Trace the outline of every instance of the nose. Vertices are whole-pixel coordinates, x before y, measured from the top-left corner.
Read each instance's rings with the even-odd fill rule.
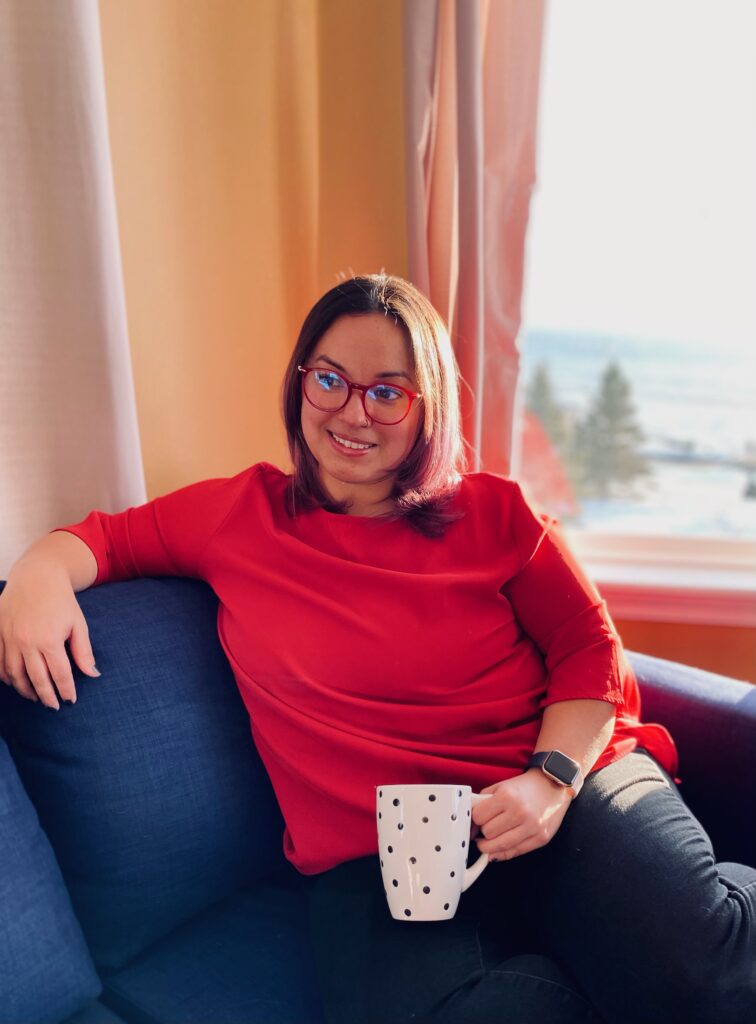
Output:
[[[371,419],[367,416],[362,399],[362,393],[353,388],[346,404],[339,412],[340,417],[347,422],[362,426],[370,425]]]

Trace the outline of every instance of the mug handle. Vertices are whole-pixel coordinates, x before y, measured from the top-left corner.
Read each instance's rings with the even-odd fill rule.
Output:
[[[489,862],[489,854],[481,853],[473,865],[465,869],[461,891],[464,892],[478,879]],[[471,806],[473,807],[477,804],[493,795],[494,794],[479,794],[471,793]]]

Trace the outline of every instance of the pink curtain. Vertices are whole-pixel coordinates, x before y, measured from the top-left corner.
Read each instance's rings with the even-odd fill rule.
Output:
[[[0,578],[31,543],[59,523],[73,522],[94,507],[111,512],[146,499],[130,360],[108,132],[97,1],[0,0],[0,341]]]
[[[545,0],[405,0],[405,35],[408,227],[410,276],[448,320],[463,380],[462,395],[463,429],[472,451],[471,469],[509,473],[515,425],[515,400],[519,361],[516,339],[519,332],[525,239],[530,197],[535,181],[536,122]]]

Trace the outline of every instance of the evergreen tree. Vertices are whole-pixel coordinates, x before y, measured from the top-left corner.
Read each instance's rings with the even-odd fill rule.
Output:
[[[538,362],[530,381],[526,395],[526,404],[528,409],[538,418],[551,441],[558,450],[564,450],[568,434],[567,424],[564,411],[557,401],[547,367],[544,362]]]
[[[576,465],[580,490],[584,495],[606,498],[630,485],[639,477],[649,472],[647,463],[640,450],[644,437],[638,422],[629,384],[618,363],[610,362],[602,375],[597,393],[584,419],[578,424],[574,439],[574,461]]]

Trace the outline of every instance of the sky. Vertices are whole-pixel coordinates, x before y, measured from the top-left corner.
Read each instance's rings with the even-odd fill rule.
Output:
[[[684,341],[691,344],[756,351],[756,2],[752,0],[549,0],[547,10],[542,69],[537,182],[532,201],[526,255],[523,326]]]

